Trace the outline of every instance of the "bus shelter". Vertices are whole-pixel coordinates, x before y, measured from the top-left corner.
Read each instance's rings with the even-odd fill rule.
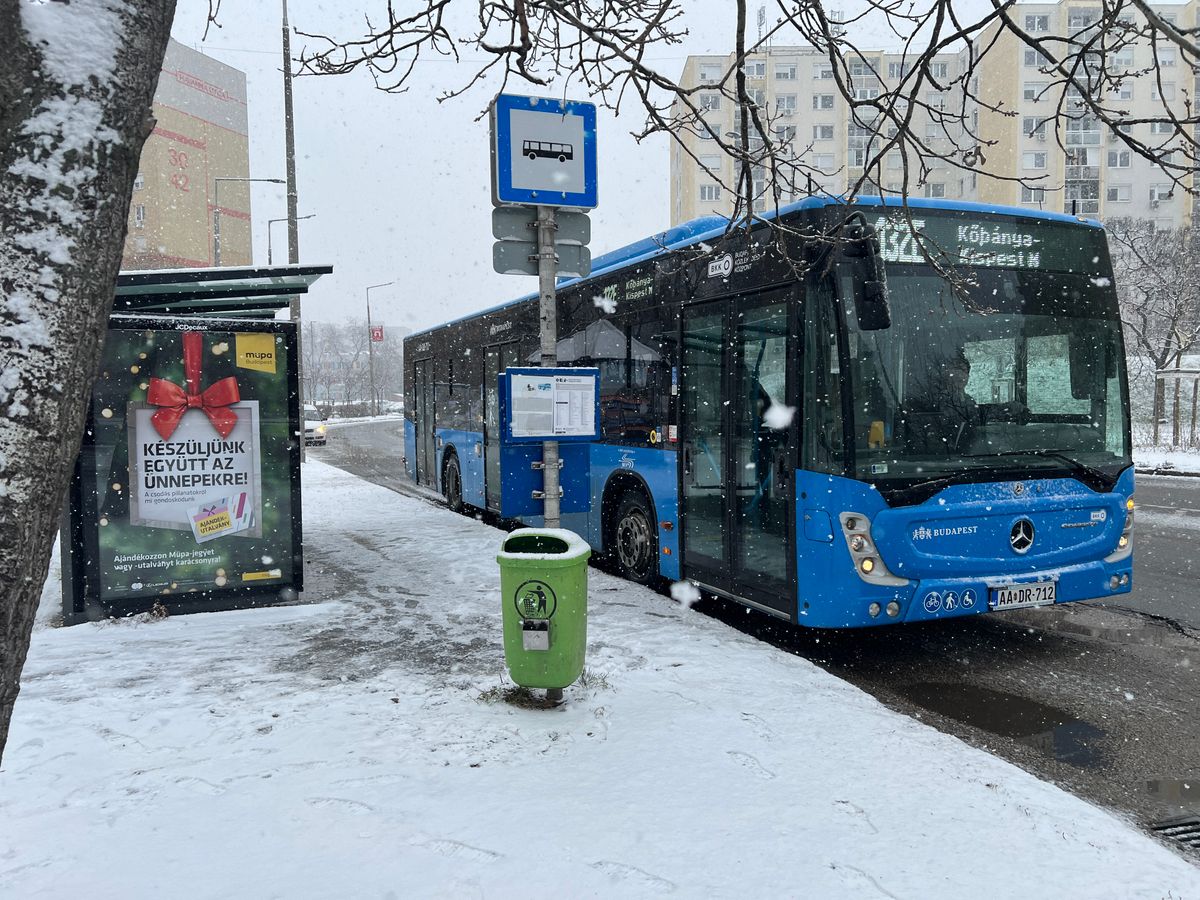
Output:
[[[100,366],[62,522],[61,543],[64,622],[68,624],[160,608],[169,613],[211,611],[296,599],[303,586],[300,464],[303,428],[299,404],[298,334],[296,322],[275,318],[333,266],[290,266],[121,272]]]

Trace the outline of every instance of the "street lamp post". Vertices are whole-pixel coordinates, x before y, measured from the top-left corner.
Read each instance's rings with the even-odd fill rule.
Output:
[[[274,223],[290,221],[288,217],[268,219],[268,265],[272,265],[272,232],[271,227]],[[297,221],[315,217],[316,213],[303,216],[298,216]]]
[[[373,289],[393,285],[395,281],[366,287],[366,301],[368,336],[369,376],[371,391],[371,407],[373,417],[378,415],[377,397],[373,361],[373,343],[371,329],[371,316],[369,299],[370,291]]]
[[[281,184],[287,184],[283,179],[218,176],[213,178],[214,184],[213,235],[214,245],[214,266],[221,267],[220,217],[219,188],[222,182],[261,182]]]

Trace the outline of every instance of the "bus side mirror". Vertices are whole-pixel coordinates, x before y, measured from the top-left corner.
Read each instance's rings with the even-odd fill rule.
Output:
[[[853,296],[857,320],[860,330],[871,331],[889,328],[891,323],[887,283],[879,242],[875,229],[867,223],[853,222],[844,227],[842,255],[846,265]]]

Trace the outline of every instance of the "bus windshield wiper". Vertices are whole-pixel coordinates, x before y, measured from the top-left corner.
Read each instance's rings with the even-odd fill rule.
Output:
[[[1016,474],[1011,466],[977,466],[963,469],[954,473],[908,484],[902,488],[903,493],[932,488],[939,488],[962,483],[972,483],[979,474],[998,474],[1011,475]]]
[[[976,458],[1019,456],[1036,456],[1056,460],[1067,464],[1072,470],[1084,473],[1094,478],[1106,481],[1111,480],[1109,476],[1101,470],[1082,462],[1069,454],[1067,449],[1055,449],[1033,448],[1032,449],[1001,451],[969,455]]]

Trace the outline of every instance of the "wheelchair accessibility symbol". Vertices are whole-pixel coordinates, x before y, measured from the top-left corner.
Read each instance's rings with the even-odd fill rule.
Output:
[[[542,581],[534,579],[523,582],[514,593],[514,602],[517,613],[523,619],[534,619],[543,620],[552,618],[555,613],[557,605],[557,599],[553,590],[549,585]]]

